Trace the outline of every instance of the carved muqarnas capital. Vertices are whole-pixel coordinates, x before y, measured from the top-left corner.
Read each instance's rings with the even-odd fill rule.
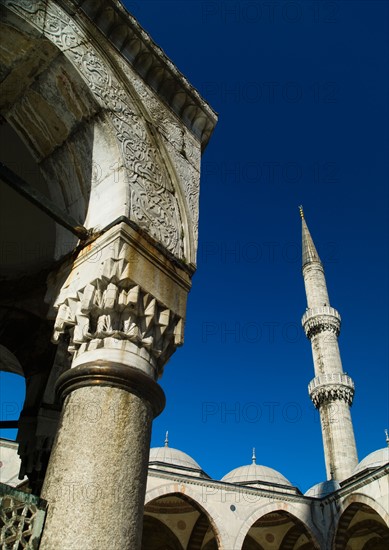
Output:
[[[313,403],[318,410],[322,404],[335,401],[342,400],[346,402],[350,406],[352,405],[354,394],[354,387],[337,384],[328,384],[317,387],[310,392],[310,396]]]
[[[140,354],[156,369],[157,376],[161,374],[164,365],[177,346],[183,342],[183,324],[181,319],[138,285],[129,281],[107,281],[100,279],[87,285],[83,290],[78,293],[78,300],[66,299],[64,303],[60,304],[55,324],[55,339],[68,328],[71,327],[71,344],[68,350],[76,356],[88,351],[104,348],[134,352],[134,345]]]
[[[333,307],[323,307],[319,308],[308,309],[302,319],[302,324],[307,337],[309,339],[318,334],[325,331],[334,333],[337,336],[339,336],[341,324],[341,319],[339,313]]]

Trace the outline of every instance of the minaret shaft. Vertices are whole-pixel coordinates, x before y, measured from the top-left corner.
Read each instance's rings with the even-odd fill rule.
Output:
[[[306,264],[303,271],[304,281],[307,300],[308,308],[314,308],[329,305],[329,299],[323,267],[316,261],[315,263]]]
[[[343,372],[340,354],[337,337],[333,332],[327,331],[324,339],[321,333],[312,336],[311,341],[313,360],[314,364],[315,376],[319,376],[326,373],[343,373]]]
[[[324,271],[301,210],[302,217],[303,243],[303,273],[308,307],[302,319],[302,323],[306,334],[311,343],[315,374],[315,377],[308,386],[310,396],[315,406],[319,410],[323,440],[327,478],[340,481],[351,476],[358,462],[356,447],[350,409],[354,393],[354,384],[351,378],[343,372],[338,342],[341,320],[339,313],[330,305]]]

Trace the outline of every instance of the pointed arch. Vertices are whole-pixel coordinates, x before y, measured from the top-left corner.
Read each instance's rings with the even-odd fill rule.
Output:
[[[174,492],[168,492],[153,499],[148,499],[144,511],[144,540],[150,538],[147,532],[150,518],[155,518],[164,525],[169,527],[174,535],[187,550],[203,550],[206,545],[209,548],[220,548],[217,529],[212,518],[204,509],[199,502],[185,493],[176,491]],[[143,550],[158,550],[157,546],[152,548],[146,545]],[[173,523],[177,528],[172,528]],[[167,540],[163,542],[167,545]]]
[[[193,485],[186,483],[181,483],[176,481],[172,481],[165,484],[146,491],[145,502],[145,509],[149,503],[161,497],[173,494],[184,497],[194,503],[198,510],[199,510],[207,516],[213,529],[219,550],[227,550],[231,547],[230,536],[227,532],[224,518],[220,516],[218,509],[212,502],[212,497],[217,491],[215,488],[204,485]]]
[[[376,511],[377,505],[376,502],[374,508],[361,499],[355,500],[355,497],[344,509],[338,520],[333,546],[334,550],[342,550],[347,547],[350,550],[383,550],[389,547],[389,528],[384,518]]]
[[[320,549],[323,542],[321,535],[310,521],[310,507],[305,505],[301,506],[288,502],[284,503],[274,502],[262,506],[254,511],[245,521],[236,539],[234,547],[244,550],[249,548],[249,544],[254,540],[258,544],[260,544],[258,537],[254,535],[255,530],[264,538],[265,548],[268,543],[276,544],[277,540],[279,539],[280,548],[294,548],[298,540],[299,548],[308,543],[311,549]],[[275,527],[278,532],[278,539],[273,532]],[[265,541],[267,535],[269,540]]]

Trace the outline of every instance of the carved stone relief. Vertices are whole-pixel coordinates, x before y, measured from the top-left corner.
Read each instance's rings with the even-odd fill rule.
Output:
[[[103,57],[91,43],[90,39],[75,23],[70,17],[55,4],[38,0],[28,1],[5,0],[4,4],[33,25],[55,44],[70,60],[77,68],[97,100],[109,115],[119,144],[127,175],[127,183],[130,187],[131,202],[129,215],[132,220],[178,258],[184,259],[184,232],[180,209],[169,172],[161,155],[154,143],[146,122],[135,106],[134,100],[121,84]],[[181,139],[178,124],[174,129],[171,124],[169,129],[178,145]],[[191,146],[186,137],[185,149],[189,155],[194,155],[195,147]]]
[[[55,305],[58,311],[54,327],[54,339],[56,340],[70,329],[70,343],[69,350],[76,358],[83,353],[103,348],[132,353],[146,352],[144,357],[155,370],[155,377],[161,376],[164,365],[177,346],[183,344],[183,321],[179,315],[175,313],[130,278],[131,269],[128,248],[125,242],[110,244],[96,269],[91,269],[87,258],[80,268],[90,272],[90,279],[85,285],[85,275],[82,279],[84,283],[66,286],[60,294]]]

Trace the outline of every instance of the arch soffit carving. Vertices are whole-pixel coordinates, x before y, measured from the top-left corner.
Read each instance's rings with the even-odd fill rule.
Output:
[[[229,544],[230,538],[224,526],[225,522],[212,505],[208,502],[202,502],[200,489],[197,491],[188,484],[176,482],[172,482],[162,486],[146,491],[145,502],[145,507],[151,502],[161,497],[172,495],[187,497],[190,500],[200,509],[206,514],[214,531],[218,544],[219,550],[227,550],[230,546]]]
[[[236,538],[234,546],[235,549],[241,549],[245,538],[254,524],[267,514],[277,512],[286,512],[290,515],[292,520],[294,518],[303,524],[304,527],[311,537],[318,550],[320,547],[318,541],[321,541],[322,537],[313,524],[307,522],[307,518],[303,516],[302,511],[290,502],[286,503],[273,502],[273,503],[264,504],[255,510],[244,522]],[[305,505],[307,513],[309,513],[309,506]]]
[[[57,5],[50,0],[5,0],[3,5],[36,29],[62,52],[75,68],[93,95],[96,101],[108,118],[115,137],[116,149],[108,164],[111,172],[101,179],[111,180],[105,183],[115,183],[115,191],[119,188],[114,178],[126,180],[120,189],[122,196],[117,202],[125,206],[115,217],[126,216],[178,258],[193,261],[193,244],[190,238],[192,228],[188,213],[188,208],[173,167],[173,163],[156,132],[152,133],[144,117],[145,107],[140,111],[139,106],[144,104],[134,90],[130,90],[121,84],[106,56],[88,33]],[[91,228],[96,218],[92,209],[101,210],[102,204],[90,202],[88,216]],[[92,193],[96,183],[92,181]]]

